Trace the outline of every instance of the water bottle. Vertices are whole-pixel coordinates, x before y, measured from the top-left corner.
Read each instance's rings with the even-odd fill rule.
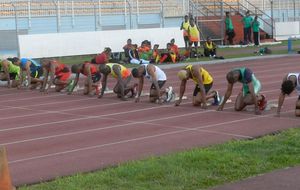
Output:
[[[292,39],[290,36],[288,39],[288,53],[292,53]]]

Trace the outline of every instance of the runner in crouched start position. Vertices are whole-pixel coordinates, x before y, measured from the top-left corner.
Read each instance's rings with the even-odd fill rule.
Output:
[[[9,88],[14,87],[19,87],[20,85],[20,80],[19,82],[20,76],[20,68],[16,65],[13,64],[12,61],[8,60],[0,60],[0,79],[1,81],[5,81],[5,85]]]
[[[66,87],[69,83],[69,79],[71,75],[71,71],[70,70],[66,65],[61,63],[56,60],[49,59],[45,59],[43,60],[42,61],[43,72],[44,74],[44,79],[42,88],[40,90],[41,92],[45,92],[47,93],[52,83],[56,86],[55,87],[56,92],[59,92]],[[48,79],[48,78],[50,74],[50,79]]]
[[[78,83],[80,74],[82,74],[86,76],[87,78],[84,85],[85,85],[84,94],[86,95],[90,95],[90,96],[94,95],[94,89],[96,95],[99,95],[100,89],[100,82],[101,76],[99,68],[99,66],[91,63],[89,62],[85,62],[82,64],[78,64],[72,65],[71,69],[72,73],[76,74],[75,80],[71,82],[70,87],[68,90],[68,94],[71,94]]]
[[[165,90],[162,90],[163,87],[167,79],[166,74],[158,67],[152,64],[143,64],[137,68],[132,69],[132,76],[139,79],[138,90],[138,92],[136,97],[135,102],[139,102],[140,100],[141,93],[143,89],[144,79],[144,77],[148,79],[152,84],[150,88],[150,94],[149,99],[150,97],[150,102],[154,103],[157,102],[159,103],[168,102],[175,96],[171,87]],[[163,95],[167,95],[165,96],[163,98]]]
[[[127,100],[125,96],[130,92],[131,92],[131,97],[134,97],[136,94],[136,88],[137,84],[131,85],[133,86],[128,86],[131,80],[132,76],[130,70],[122,65],[115,63],[106,63],[108,64],[98,66],[100,67],[100,71],[103,75],[102,84],[102,89],[100,94],[98,98],[102,98],[104,94],[106,88],[108,75],[109,76],[110,74],[113,78],[117,79],[117,83],[112,91],[117,94],[118,98],[122,100]]]
[[[225,94],[224,99],[218,108],[218,111],[222,111],[225,104],[228,99],[231,95],[234,83],[239,82],[243,84],[242,90],[241,90],[236,99],[235,106],[235,110],[237,111],[241,111],[248,105],[255,105],[255,109],[254,110],[255,114],[261,114],[261,111],[264,110],[267,104],[266,100],[264,95],[259,95],[259,93],[261,89],[261,85],[260,81],[256,78],[252,71],[248,68],[242,67],[243,68],[238,68],[234,69],[229,72],[228,72],[226,77],[228,82],[227,89],[226,93]]]
[[[280,112],[286,95],[290,95],[294,90],[296,90],[298,95],[298,98],[296,102],[295,111],[295,116],[300,117],[300,73],[288,73],[284,78],[281,87],[281,93],[280,93],[278,101],[277,116],[280,116]]]
[[[177,75],[181,81],[180,90],[179,100],[176,101],[175,106],[179,106],[182,100],[185,91],[187,80],[192,79],[196,85],[193,94],[193,105],[196,106],[200,106],[202,103],[202,108],[206,109],[207,107],[206,101],[209,99],[213,98],[214,100],[213,105],[219,105],[220,100],[219,95],[217,91],[210,91],[213,85],[213,79],[212,77],[205,69],[198,65],[188,65],[179,71]]]
[[[15,57],[14,59],[13,57],[13,62],[17,65],[19,65],[21,70],[20,84],[22,85],[24,80],[23,72],[24,73],[25,73],[27,80],[24,81],[26,82],[24,86],[28,88],[34,89],[39,85],[41,85],[42,87],[43,81],[40,77],[43,75],[43,69],[41,65],[35,61],[31,59],[24,58],[20,59]]]

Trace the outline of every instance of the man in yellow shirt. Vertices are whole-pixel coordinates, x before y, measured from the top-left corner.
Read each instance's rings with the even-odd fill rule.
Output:
[[[183,36],[185,44],[185,48],[187,51],[188,47],[189,39],[188,31],[189,25],[190,27],[189,16],[187,15],[185,15],[184,20],[181,25],[180,31],[181,30],[183,30]]]
[[[175,106],[179,106],[182,100],[185,91],[187,80],[191,79],[195,82],[195,87],[193,95],[193,105],[196,106],[200,106],[205,109],[207,108],[207,103],[205,102],[209,99],[213,98],[214,100],[213,105],[218,105],[220,101],[220,99],[218,91],[210,91],[213,85],[213,79],[211,75],[203,68],[199,65],[188,65],[179,71],[177,75],[181,81],[180,90],[179,100],[175,102]]]
[[[189,43],[189,47],[190,57],[195,57],[193,56],[192,55],[192,46],[194,43],[196,57],[198,57],[198,42],[200,42],[200,31],[198,27],[195,23],[195,20],[192,18],[190,18],[190,26],[188,27]]]

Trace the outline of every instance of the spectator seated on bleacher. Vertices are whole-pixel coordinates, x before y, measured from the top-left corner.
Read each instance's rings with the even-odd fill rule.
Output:
[[[137,44],[135,44],[133,45],[131,50],[129,50],[130,63],[133,64],[149,64],[150,62],[150,61],[142,59],[140,59],[138,50],[137,49]]]
[[[132,45],[132,41],[133,40],[129,39],[127,40],[127,44],[124,46],[123,47],[125,59],[124,60],[125,63],[129,63],[130,61],[129,52],[132,48],[133,44]]]
[[[176,63],[176,55],[174,51],[173,51],[171,47],[171,43],[168,43],[167,46],[166,52],[161,54],[160,63],[164,63],[166,62],[171,63],[169,62]]]

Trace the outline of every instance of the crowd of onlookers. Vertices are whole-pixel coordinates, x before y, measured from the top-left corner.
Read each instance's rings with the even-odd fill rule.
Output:
[[[241,22],[243,23],[243,27],[244,41],[240,43],[242,43],[244,45],[252,44],[254,40],[254,45],[259,46],[260,42],[260,38],[259,34],[260,28],[260,22],[258,21],[258,17],[259,16],[255,15],[254,20],[251,16],[249,11],[247,11],[245,15],[242,19]],[[235,36],[235,32],[231,17],[230,12],[226,12],[226,16],[225,21],[226,31],[227,39],[230,45],[233,45],[233,40]],[[253,40],[252,41],[252,36],[253,36]]]
[[[163,49],[159,49],[159,44],[152,45],[150,41],[146,40],[143,41],[140,46],[133,44],[131,39],[128,39],[126,44],[123,47],[124,52],[118,53],[112,53],[112,49],[108,47],[104,49],[104,51],[97,55],[95,57],[92,61],[92,63],[102,64],[110,62],[119,63],[141,64],[156,63],[154,64],[171,63],[177,63],[175,62],[186,60],[190,58],[197,58],[201,56],[212,57],[216,57],[216,44],[208,37],[206,42],[203,45],[203,54],[193,51],[192,50],[190,54],[189,49],[181,51],[176,43],[174,38],[170,40],[171,41],[165,45],[167,46]]]
[[[212,40],[210,36],[203,40],[202,46],[200,45],[201,35],[201,31],[195,21],[197,19],[190,15],[185,15],[184,20],[181,24],[180,28],[183,32],[183,39],[186,47],[180,51],[179,47],[176,45],[174,37],[164,48],[160,48],[158,44],[151,44],[151,42],[147,40],[142,41],[140,45],[133,43],[131,39],[128,39],[126,44],[123,47],[124,52],[120,53],[111,53],[111,48],[106,48],[101,54],[97,55],[93,61],[98,64],[110,62],[122,63],[141,64],[154,63],[158,64],[165,63],[174,63],[192,58],[207,57],[219,59],[225,59],[221,56],[217,56],[217,45]],[[244,41],[241,43],[246,45],[254,42],[255,45],[259,45],[259,28],[260,24],[257,16],[252,18],[249,11],[247,11],[245,16],[241,20],[244,26]],[[226,33],[228,44],[233,45],[233,41],[235,34],[234,26],[231,19],[230,12],[226,12],[225,24],[226,28]],[[199,50],[201,46],[203,51]]]

